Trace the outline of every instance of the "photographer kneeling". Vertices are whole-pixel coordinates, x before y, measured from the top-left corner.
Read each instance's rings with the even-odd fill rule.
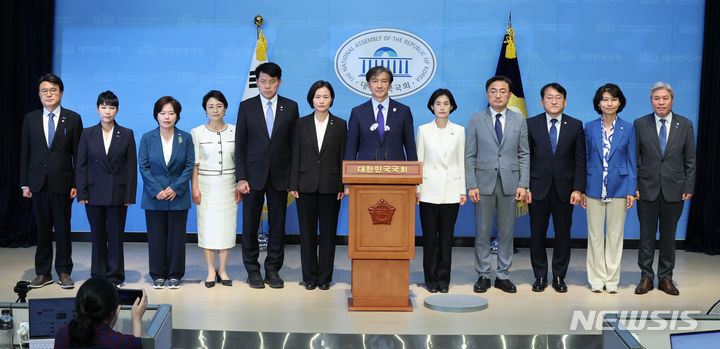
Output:
[[[131,314],[133,325],[133,335],[127,335],[117,332],[112,329],[116,322],[121,308],[117,291],[114,285],[106,279],[92,278],[83,283],[77,294],[75,304],[77,317],[71,321],[67,327],[63,327],[56,335],[55,348],[95,347],[110,348],[141,348],[142,324],[142,317],[147,307],[147,297],[144,290],[141,298],[137,298],[132,306]]]

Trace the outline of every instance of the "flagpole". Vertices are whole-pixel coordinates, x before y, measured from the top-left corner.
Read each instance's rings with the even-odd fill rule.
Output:
[[[263,23],[264,23],[264,20],[262,16],[258,14],[254,18],[254,23],[257,27],[257,38],[260,38],[260,28]]]
[[[509,11],[508,27],[509,29],[511,26],[511,11]]]

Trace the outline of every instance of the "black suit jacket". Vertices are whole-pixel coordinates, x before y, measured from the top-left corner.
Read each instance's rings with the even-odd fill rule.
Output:
[[[119,206],[127,203],[134,204],[136,199],[137,179],[137,163],[136,146],[133,131],[115,124],[110,145],[107,155],[105,151],[102,126],[100,124],[84,129],[79,144],[77,170],[77,201],[88,200],[88,204],[102,206]]]
[[[73,111],[62,107],[60,114],[56,121],[56,129],[52,144],[48,147],[43,127],[43,110],[41,109],[26,114],[23,121],[21,136],[20,171],[20,187],[28,186],[32,194],[44,190],[57,194],[69,194],[71,188],[76,188],[75,179],[75,167],[79,141],[83,128],[80,115]]]
[[[279,96],[278,97],[274,120],[272,134],[268,134],[266,122],[259,94],[240,103],[236,125],[235,146],[236,181],[247,180],[251,189],[258,190],[264,187],[269,176],[275,190],[287,190],[289,182],[291,150],[295,124],[299,117],[297,103],[292,100]]]
[[[640,194],[640,199],[651,201],[657,198],[661,188],[665,200],[669,202],[682,201],[682,193],[693,194],[695,181],[696,161],[694,132],[692,122],[683,116],[673,113],[672,118],[672,125],[668,125],[669,129],[669,134],[666,144],[665,152],[661,154],[658,134],[653,113],[634,120],[634,127],[636,132],[638,172],[638,190]]]
[[[372,100],[368,101],[353,108],[349,120],[348,138],[346,149],[345,160],[366,160],[417,161],[417,153],[414,134],[413,117],[409,107],[390,98],[388,105],[388,110],[383,111],[386,116],[386,126],[390,129],[384,133],[384,138],[381,142],[377,129],[371,130],[371,126],[376,123]]]
[[[577,190],[584,193],[586,184],[585,137],[582,122],[568,115],[563,114],[559,131],[558,143],[554,155],[552,151],[545,112],[527,119],[528,139],[530,154],[530,189],[532,193],[533,199],[543,200],[549,192],[552,183],[554,183],[558,195],[563,202],[568,202],[572,191]]]
[[[318,192],[324,194],[333,194],[344,191],[341,178],[342,164],[347,134],[346,121],[331,114],[329,115],[321,149],[318,149],[314,115],[312,113],[298,120],[293,143],[289,189],[301,192],[310,193]]]

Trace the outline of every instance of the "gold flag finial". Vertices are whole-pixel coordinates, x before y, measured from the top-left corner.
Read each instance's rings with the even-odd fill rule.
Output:
[[[254,17],[254,22],[257,27],[257,36],[256,49],[255,53],[256,57],[259,61],[267,61],[267,41],[260,27],[264,22],[264,18],[259,14]]]

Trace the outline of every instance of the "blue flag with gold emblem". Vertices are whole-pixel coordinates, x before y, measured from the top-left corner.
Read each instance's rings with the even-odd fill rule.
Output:
[[[514,111],[523,114],[527,119],[528,115],[524,95],[521,76],[517,56],[515,37],[514,31],[511,26],[511,20],[509,19],[506,32],[503,39],[495,75],[499,75],[507,77],[512,81],[512,87],[510,99],[507,108]],[[521,216],[528,214],[528,205],[519,200],[516,215]]]

